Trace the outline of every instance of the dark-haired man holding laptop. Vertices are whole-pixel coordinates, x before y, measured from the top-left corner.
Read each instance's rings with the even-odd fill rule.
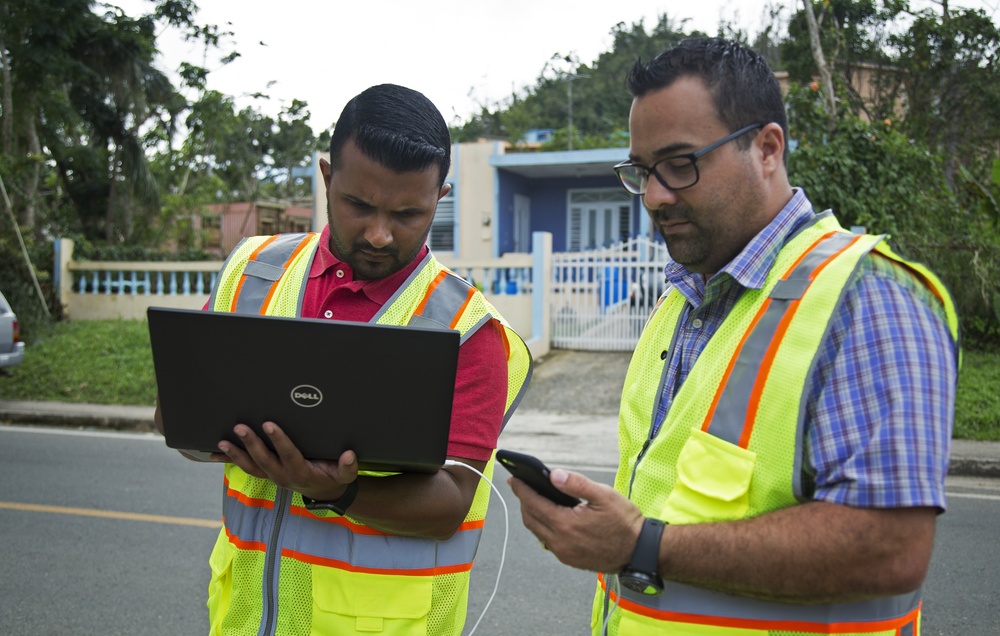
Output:
[[[208,605],[212,634],[394,633],[448,635],[461,633],[465,620],[469,577],[488,503],[489,489],[472,470],[448,465],[432,474],[359,474],[356,454],[346,450],[337,461],[307,461],[274,421],[262,426],[275,452],[245,424],[233,428],[245,448],[223,440],[212,459],[225,462],[224,525],[212,554]],[[497,438],[527,384],[532,360],[524,343],[480,292],[438,263],[425,244],[439,199],[449,193],[450,137],[442,115],[423,94],[397,85],[379,85],[362,92],[347,104],[332,133],[329,162],[320,161],[328,196],[328,224],[321,233],[246,238],[229,256],[208,304],[215,311],[365,322],[403,326],[439,323],[462,333],[447,456],[489,474]],[[352,374],[351,359],[328,361],[330,374]],[[385,386],[384,399],[394,400],[392,387]],[[308,351],[288,351],[288,356],[315,355]],[[413,374],[421,373],[419,360],[413,360]]]

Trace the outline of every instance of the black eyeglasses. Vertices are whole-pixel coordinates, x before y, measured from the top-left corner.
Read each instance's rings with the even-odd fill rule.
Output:
[[[633,195],[642,195],[646,192],[650,173],[654,175],[665,188],[675,191],[691,187],[698,183],[700,176],[697,163],[699,158],[727,143],[753,130],[764,127],[765,123],[755,123],[746,126],[694,152],[666,157],[648,167],[627,160],[615,165],[613,169],[625,189]]]

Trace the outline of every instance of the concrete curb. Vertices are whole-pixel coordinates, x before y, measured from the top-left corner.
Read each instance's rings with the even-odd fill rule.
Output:
[[[580,465],[613,470],[617,465],[617,416],[606,414],[594,415],[557,413],[518,410],[501,435],[498,446],[536,455],[551,466]],[[9,401],[0,400],[0,423],[26,425],[56,426],[149,432],[156,431],[153,423],[154,407],[122,406],[47,402]],[[949,475],[1000,478],[1000,443],[955,439],[952,443]]]
[[[0,422],[11,424],[55,426],[71,426],[75,428],[91,428],[151,432],[156,430],[153,421],[154,407],[97,405],[44,402],[6,401],[0,400]]]

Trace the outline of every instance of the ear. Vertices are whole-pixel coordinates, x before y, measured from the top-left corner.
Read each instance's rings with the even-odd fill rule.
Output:
[[[757,143],[760,150],[762,168],[768,176],[779,170],[784,170],[785,166],[784,161],[785,140],[783,130],[779,124],[772,122],[762,128],[758,135]]]
[[[329,184],[330,179],[332,174],[331,165],[327,159],[320,158],[319,163],[320,170],[325,184]]]
[[[438,200],[439,200],[446,196],[452,189],[452,185],[448,183],[444,183],[441,187],[439,194]]]

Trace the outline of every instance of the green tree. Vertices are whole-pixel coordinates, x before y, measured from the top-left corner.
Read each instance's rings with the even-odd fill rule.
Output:
[[[907,132],[924,142],[943,157],[946,177],[953,189],[957,189],[956,179],[961,165],[967,166],[975,178],[985,183],[1000,141],[1000,36],[1000,30],[983,11],[966,9],[951,12],[944,2],[939,16],[929,10],[917,14],[909,30],[892,41],[898,48],[898,65],[906,71],[906,110],[902,125]]]
[[[316,149],[317,139],[308,123],[310,116],[306,102],[295,99],[291,104],[281,110],[271,136],[273,168],[269,178],[275,185],[277,194],[286,199],[311,195],[311,188],[306,188],[303,181],[293,177],[293,169],[309,165],[312,152]]]
[[[178,26],[194,38],[205,30],[192,22],[196,8],[192,0],[160,0],[150,13],[133,19],[119,9],[96,4],[91,0],[9,0],[0,5],[0,55],[3,67],[0,115],[3,152],[0,167],[8,176],[20,223],[40,236],[74,231],[109,242],[131,239],[139,218],[151,218],[158,210],[158,189],[146,161],[153,145],[164,138],[145,132],[182,111],[183,101],[163,73],[153,67],[157,24]]]
[[[612,50],[601,54],[592,64],[581,64],[574,53],[555,53],[543,66],[535,85],[501,103],[484,105],[464,125],[452,128],[453,137],[459,141],[470,141],[481,137],[500,138],[516,143],[529,129],[546,128],[555,130],[554,140],[545,149],[558,150],[569,148],[570,106],[572,102],[573,148],[627,145],[628,114],[631,102],[623,81],[628,70],[639,59],[648,60],[685,37],[705,35],[699,32],[683,33],[682,26],[663,13],[649,33],[641,20],[630,25],[619,23],[610,32],[613,39]]]

